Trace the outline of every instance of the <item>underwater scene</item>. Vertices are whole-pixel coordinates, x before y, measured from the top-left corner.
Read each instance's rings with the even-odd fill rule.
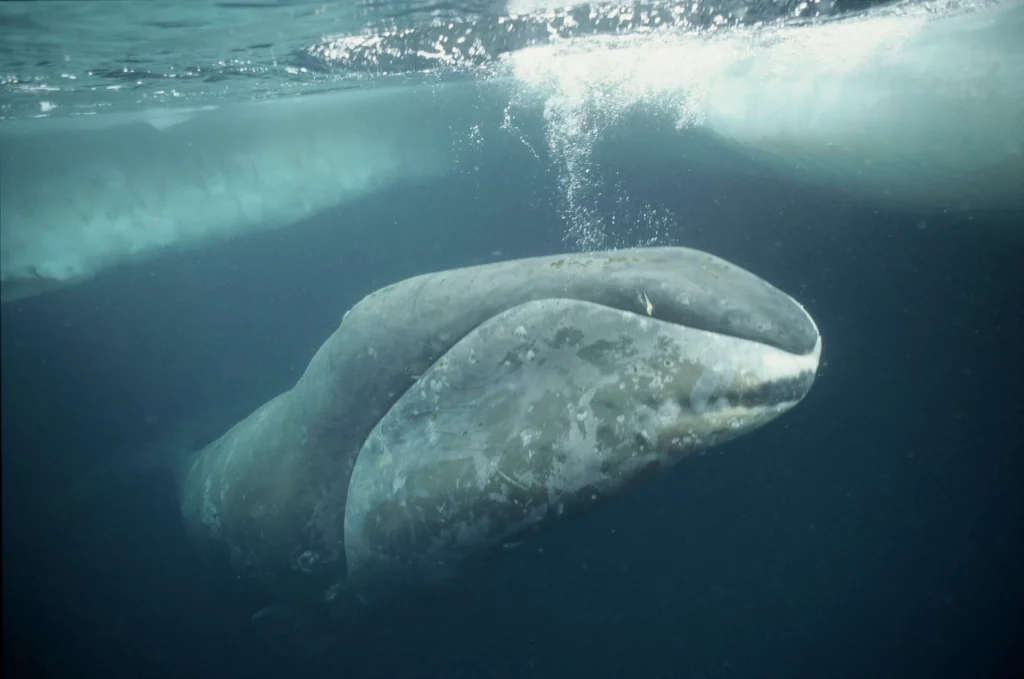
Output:
[[[577,2],[570,0],[94,1],[0,3],[0,442],[2,446],[3,674],[7,677],[255,678],[968,678],[1024,676],[1024,99],[1024,0]]]

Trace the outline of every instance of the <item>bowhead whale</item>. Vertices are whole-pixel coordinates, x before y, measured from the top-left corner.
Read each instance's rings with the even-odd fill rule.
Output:
[[[405,593],[451,579],[530,533],[611,498],[690,455],[752,431],[792,408],[808,393],[816,373],[822,343],[813,320],[797,302],[757,276],[709,254],[684,248],[651,248],[522,259],[423,275],[377,290],[353,307],[317,352],[296,384],[243,419],[219,438],[179,461],[179,498],[188,533],[203,554],[259,584],[279,602],[330,612],[348,610],[359,603],[394,602]]]

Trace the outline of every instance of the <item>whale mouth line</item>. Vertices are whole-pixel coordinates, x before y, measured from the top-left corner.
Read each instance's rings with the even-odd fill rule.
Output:
[[[583,302],[613,312],[617,312],[648,321],[704,332],[725,338],[746,341],[781,351],[795,358],[804,358],[808,360],[809,370],[815,370],[822,350],[821,336],[813,317],[797,302],[791,298],[788,299],[801,311],[813,330],[815,339],[814,345],[808,351],[797,351],[773,342],[747,336],[741,333],[733,333],[721,328],[706,327],[701,324],[687,322],[679,310],[665,304],[655,306],[645,293],[639,293],[637,299],[640,304],[635,305],[617,304],[571,296],[553,296],[530,299],[509,306],[484,319],[478,324],[450,342],[444,351],[449,349],[495,318],[516,308],[536,303],[547,303],[563,301],[572,303]],[[667,305],[669,309],[669,313],[664,312]]]

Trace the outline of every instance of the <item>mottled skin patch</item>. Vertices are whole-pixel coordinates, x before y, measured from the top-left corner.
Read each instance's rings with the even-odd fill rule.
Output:
[[[608,358],[613,355],[622,356],[636,356],[637,353],[633,346],[633,342],[628,338],[620,338],[615,341],[600,339],[594,341],[588,345],[579,349],[576,356],[594,366],[600,368],[608,363]]]
[[[559,349],[568,346],[576,347],[580,346],[584,339],[582,334],[578,329],[572,328],[559,328],[552,337],[544,340],[544,343],[551,348]]]

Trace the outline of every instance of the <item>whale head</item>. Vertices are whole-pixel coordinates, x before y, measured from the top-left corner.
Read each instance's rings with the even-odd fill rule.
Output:
[[[432,327],[463,316],[465,309],[449,307],[470,297],[487,310],[473,323],[456,322],[449,347],[394,400],[360,445],[348,489],[344,520],[346,587],[364,599],[389,598],[404,589],[449,578],[469,563],[495,553],[537,529],[613,497],[691,455],[754,430],[792,408],[809,392],[822,348],[814,322],[798,303],[760,278],[710,255],[677,247],[523,260],[441,274],[392,287],[352,312],[361,324],[390,307],[389,298],[408,300],[413,288],[421,311],[434,310],[424,321]]]

